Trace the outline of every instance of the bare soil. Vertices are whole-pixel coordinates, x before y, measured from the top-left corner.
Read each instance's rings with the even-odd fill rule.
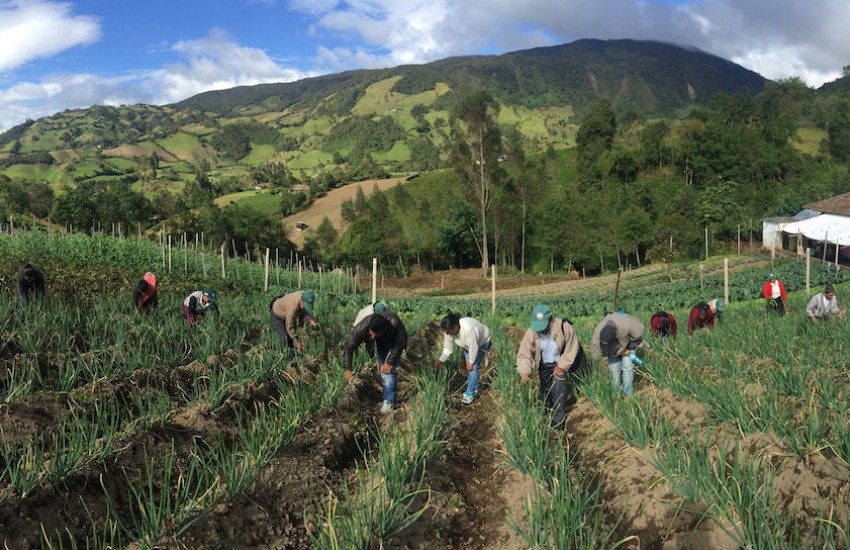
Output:
[[[379,416],[376,405],[381,398],[381,380],[374,369],[365,368],[335,408],[321,411],[304,423],[292,443],[280,451],[249,491],[208,511],[181,536],[168,535],[161,540],[161,548],[310,549],[308,529],[312,529],[312,512],[331,491],[351,482],[356,465],[372,452],[376,433],[405,418],[414,365],[405,359],[399,371],[398,409],[388,417]],[[527,547],[505,521],[509,517],[522,523],[524,505],[533,488],[532,482],[500,461],[504,448],[492,421],[499,416],[499,397],[487,384],[492,371],[485,367],[482,378],[484,389],[472,406],[459,404],[467,373],[460,367],[453,372],[450,401],[452,423],[441,455],[428,466],[423,485],[429,490],[419,498],[426,511],[412,527],[383,544],[386,549],[521,549]],[[81,540],[106,518],[110,501],[126,519],[131,506],[125,476],[137,476],[151,458],[175,449],[175,475],[183,472],[197,442],[233,439],[236,428],[234,408],[275,400],[277,390],[270,384],[257,384],[216,412],[197,406],[178,406],[166,425],[129,436],[119,451],[100,464],[92,464],[56,485],[21,498],[13,493],[0,503],[0,538],[8,549],[41,549],[42,530],[67,546],[72,539]],[[594,475],[600,487],[607,525],[615,525],[614,541],[624,540],[623,549],[736,549],[728,533],[732,527],[707,519],[699,505],[686,506],[651,463],[649,451],[635,448],[616,436],[612,425],[584,397],[569,405],[567,433],[562,440],[586,472]],[[36,393],[26,401],[0,405],[0,434],[11,445],[58,430],[58,420],[72,408],[86,414],[96,401],[114,397],[126,399],[148,387],[165,391],[176,403],[191,387],[192,381],[217,361],[227,361],[236,351],[171,369],[145,371],[112,383],[104,381],[72,394]],[[803,459],[789,455],[770,433],[737,438],[749,459],[766,459],[777,469],[775,496],[785,511],[809,522],[818,511],[831,504],[836,518],[850,517],[850,471],[825,453]],[[637,392],[656,392],[662,414],[685,426],[702,426],[707,415],[700,404],[687,402],[638,378]],[[418,358],[437,352],[441,331],[433,322],[410,340],[409,356]],[[324,357],[300,369],[288,367],[293,377],[308,378],[323,367]]]

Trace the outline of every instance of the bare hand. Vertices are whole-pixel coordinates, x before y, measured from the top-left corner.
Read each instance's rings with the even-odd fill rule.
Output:
[[[380,368],[381,373],[386,375],[391,373],[392,366],[388,363],[383,363]]]
[[[556,366],[553,371],[553,375],[559,378],[560,378],[564,377],[565,373],[564,369],[558,366]]]
[[[315,320],[311,319],[310,320],[310,325],[315,328],[316,327],[318,327],[318,323]]]
[[[351,383],[351,382],[353,378],[353,371],[349,370],[345,370],[344,373],[344,378],[347,383]]]
[[[630,355],[632,350],[626,348],[622,354],[623,357],[626,357]]]
[[[524,384],[528,382],[530,378],[528,373],[522,373],[520,376],[520,384]]]
[[[433,364],[433,368],[436,369],[437,369],[443,366],[444,363],[438,360]]]
[[[474,364],[466,362],[466,370],[470,372],[473,371],[474,367]]]
[[[300,352],[303,350],[303,345],[300,340],[296,339],[294,342],[295,349]]]

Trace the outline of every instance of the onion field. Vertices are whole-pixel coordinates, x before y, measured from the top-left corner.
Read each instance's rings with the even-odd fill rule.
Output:
[[[787,316],[768,314],[760,295],[768,267],[741,257],[730,281],[730,303],[716,328],[687,337],[687,314],[692,303],[722,296],[722,272],[674,280],[635,271],[618,304],[647,325],[654,310],[667,309],[679,320],[679,336],[668,341],[648,337],[632,398],[612,393],[607,368],[597,364],[581,379],[573,379],[565,433],[551,430],[534,378],[522,385],[514,368],[517,346],[536,302],[548,303],[556,316],[570,318],[587,353],[595,324],[612,303],[613,289],[593,288],[555,296],[499,299],[495,316],[487,299],[393,298],[388,303],[406,324],[410,340],[399,370],[397,408],[389,415],[380,415],[381,382],[375,366],[362,349],[355,357],[355,376],[349,385],[342,374],[342,347],[356,313],[371,297],[346,286],[348,280],[305,274],[301,287],[314,289],[320,330],[304,332],[304,352],[287,362],[268,316],[270,298],[298,287],[296,274],[275,268],[264,292],[262,266],[228,260],[228,280],[199,251],[175,248],[171,273],[162,270],[162,249],[145,240],[22,232],[0,235],[0,542],[11,549],[296,548],[344,549],[613,548],[850,548],[850,345],[846,318],[816,325],[807,320],[802,264],[778,260],[773,267],[790,292]],[[431,368],[443,344],[438,320],[449,311],[479,318],[492,329],[493,349],[482,367],[483,392],[470,406],[459,404],[467,377],[458,353],[442,371]],[[186,294],[203,286],[217,287],[221,312],[189,330],[179,306]],[[23,306],[15,295],[14,272],[28,260],[45,269],[47,300]],[[159,310],[153,316],[136,313],[129,298],[133,283],[146,271],[162,272]],[[835,282],[841,307],[850,305],[846,274],[813,265],[813,292],[826,282]]]

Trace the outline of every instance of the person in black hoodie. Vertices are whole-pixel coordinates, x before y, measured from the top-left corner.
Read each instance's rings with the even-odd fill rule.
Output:
[[[380,368],[383,385],[383,400],[380,404],[382,413],[386,414],[392,411],[395,400],[396,378],[396,370],[402,354],[407,347],[407,334],[405,326],[395,312],[385,311],[367,316],[356,325],[344,345],[344,368],[346,380],[351,380],[352,374],[352,357],[355,351],[362,343],[366,344],[367,353],[372,357],[375,347],[377,351],[377,360]]]
[[[28,263],[17,272],[17,285],[19,297],[24,304],[29,304],[31,294],[35,296],[43,301],[44,295],[44,280],[43,275],[40,270]]]

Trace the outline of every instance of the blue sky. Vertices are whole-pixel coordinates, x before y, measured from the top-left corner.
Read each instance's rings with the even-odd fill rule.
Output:
[[[839,0],[527,0],[303,0],[0,0],[0,132],[28,118],[36,118],[69,108],[137,103],[168,104],[206,90],[292,80],[357,68],[377,68],[409,63],[423,63],[451,56],[498,53],[569,42],[582,38],[621,38],[652,39],[699,47],[774,79],[798,76],[813,87],[835,79],[850,62],[850,40],[845,39],[850,23],[850,2]]]

